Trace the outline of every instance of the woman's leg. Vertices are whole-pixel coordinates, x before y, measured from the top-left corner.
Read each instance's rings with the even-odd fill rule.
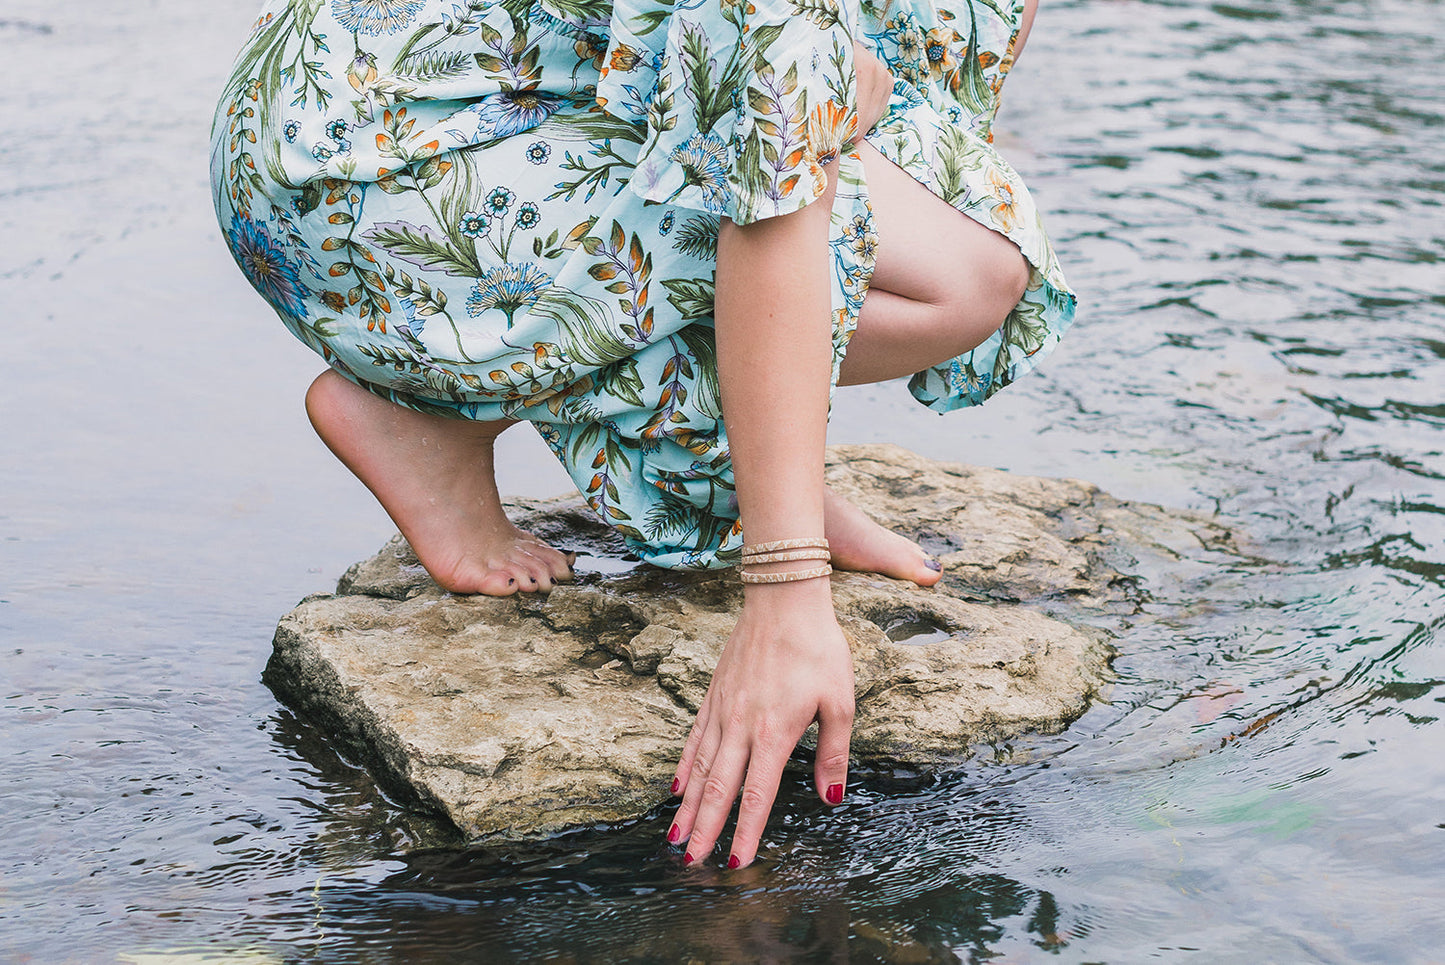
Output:
[[[866,142],[860,145],[879,246],[875,271],[841,370],[840,384],[862,384],[906,376],[970,351],[996,331],[1023,294],[1029,279],[1029,266],[1017,246],[1002,235],[980,225],[932,193]]]
[[[567,557],[512,524],[503,512],[494,474],[494,440],[514,421],[471,422],[421,413],[386,401],[329,370],[316,379],[307,393],[306,407],[314,428],[334,454],[367,486],[400,529],[425,568],[442,588],[453,592],[498,595],[547,589],[571,576]]]
[[[1029,278],[1029,266],[1016,246],[1001,235],[978,224],[921,186],[917,181],[865,143],[860,145],[879,242],[874,275],[840,373],[841,384],[860,384],[905,376],[973,349],[997,330],[1023,293]],[[843,498],[829,491],[825,499],[826,529],[838,568],[881,572],[930,586],[939,577],[918,545],[880,526]]]

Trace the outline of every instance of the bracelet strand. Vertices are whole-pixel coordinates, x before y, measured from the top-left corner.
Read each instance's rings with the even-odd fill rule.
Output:
[[[829,576],[833,571],[831,565],[826,564],[819,567],[802,570],[771,573],[754,573],[744,570],[740,573],[740,580],[746,584],[769,584],[802,581]]]
[[[812,548],[828,550],[829,546],[828,541],[824,538],[802,538],[778,540],[743,546],[742,555],[745,561],[754,556],[779,551],[806,548]]]
[[[831,557],[828,550],[820,548],[810,549],[784,550],[768,553],[762,553],[746,557],[741,565],[746,566],[762,564],[800,560],[815,560],[830,561]]]

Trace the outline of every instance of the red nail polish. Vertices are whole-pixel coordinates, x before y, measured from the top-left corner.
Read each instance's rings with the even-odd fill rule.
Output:
[[[680,787],[680,779],[675,778],[671,786],[671,792],[674,796],[678,794]]]
[[[726,866],[730,870],[735,870],[739,868],[741,864],[740,859],[735,855],[731,855]]]
[[[844,785],[841,783],[836,783],[829,786],[827,790],[826,797],[827,802],[832,805],[840,804],[844,795]]]
[[[669,844],[677,844],[681,836],[679,827],[675,822],[671,827],[669,832],[667,838]]]
[[[694,861],[693,855],[689,852],[684,854],[684,865],[691,865]]]

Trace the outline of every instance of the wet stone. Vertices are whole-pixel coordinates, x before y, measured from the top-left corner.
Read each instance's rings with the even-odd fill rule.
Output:
[[[447,595],[433,584],[399,536],[345,574],[335,595],[310,597],[280,621],[265,680],[281,699],[336,741],[400,799],[443,815],[470,839],[525,839],[640,817],[668,799],[673,767],[743,598],[735,572],[677,574],[629,562],[624,545],[575,498],[508,504],[517,524],[580,556],[577,580],[548,594],[498,598]],[[846,446],[829,450],[828,482],[886,526],[923,540],[944,562],[946,578],[933,590],[871,574],[839,573],[832,580],[834,603],[855,661],[857,708],[852,753],[861,766],[954,766],[983,746],[1067,728],[1107,686],[1111,650],[1099,616],[1136,607],[1132,580],[1109,564],[1137,557],[1156,531],[1174,539],[1223,539],[1208,522],[1121,503],[1083,482],[1036,478],[930,461],[893,446]]]

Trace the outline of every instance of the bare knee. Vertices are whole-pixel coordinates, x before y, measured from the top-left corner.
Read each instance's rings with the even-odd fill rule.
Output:
[[[1023,297],[1031,280],[1032,270],[1029,263],[1017,246],[1009,241],[1007,250],[1001,254],[994,278],[995,295],[1002,310],[1002,316],[1006,316]]]
[[[999,328],[1026,292],[1032,273],[1031,267],[1015,244],[997,235],[997,243],[989,246],[986,253],[976,252],[959,284],[952,286],[948,303],[941,307],[952,323],[981,341]]]

